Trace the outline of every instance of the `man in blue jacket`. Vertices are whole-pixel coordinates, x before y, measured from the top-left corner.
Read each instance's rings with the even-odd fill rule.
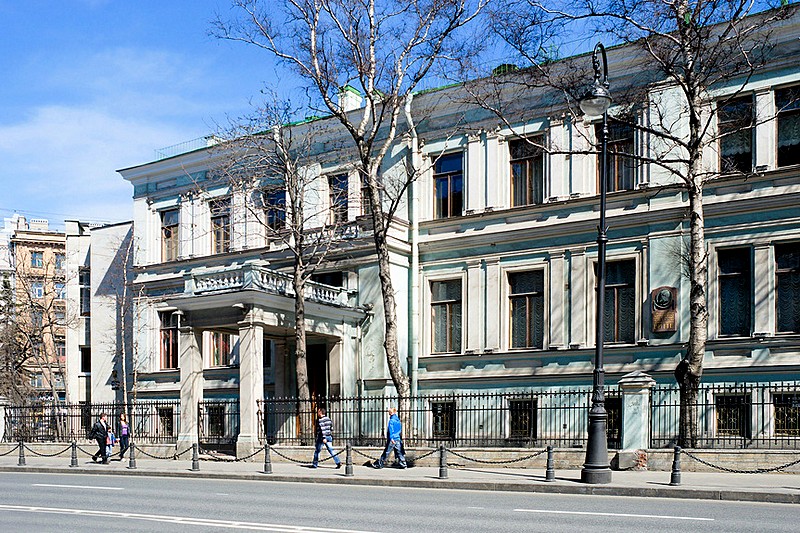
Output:
[[[393,407],[388,410],[389,418],[387,429],[387,442],[384,451],[379,459],[373,465],[374,468],[379,469],[383,467],[391,451],[394,450],[395,456],[399,463],[400,468],[405,469],[407,466],[403,451],[402,440],[402,424],[397,413],[397,408]]]

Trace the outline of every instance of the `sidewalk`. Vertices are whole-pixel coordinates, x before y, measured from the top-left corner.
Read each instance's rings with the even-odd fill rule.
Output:
[[[49,458],[26,455],[26,466],[18,466],[18,457],[14,454],[0,458],[0,472],[21,472],[153,476],[341,484],[525,492],[703,499],[800,504],[800,474],[746,474],[682,472],[680,486],[669,486],[670,472],[651,472],[615,471],[609,485],[587,485],[580,483],[580,470],[556,470],[556,481],[546,483],[544,470],[504,468],[448,468],[448,479],[439,479],[439,469],[432,467],[416,467],[403,470],[388,467],[378,470],[364,466],[362,461],[353,465],[353,477],[345,477],[345,466],[337,470],[330,461],[323,462],[318,469],[286,462],[272,462],[272,474],[264,474],[262,462],[230,462],[200,461],[199,471],[191,471],[191,460],[172,460],[136,459],[136,469],[128,469],[129,461],[112,461],[106,465],[95,463],[84,456],[79,456],[77,467],[70,467],[70,458],[66,456]]]

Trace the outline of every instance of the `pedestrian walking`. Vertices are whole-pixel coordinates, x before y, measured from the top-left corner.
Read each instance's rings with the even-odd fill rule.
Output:
[[[332,445],[332,430],[333,428],[331,419],[327,416],[325,407],[320,407],[317,411],[318,417],[316,421],[316,427],[315,450],[311,467],[318,468],[319,456],[323,444],[334,461],[338,470],[341,466],[341,461],[336,455]]]
[[[399,467],[403,469],[407,468],[402,440],[402,424],[397,413],[397,408],[392,407],[388,410],[389,418],[387,426],[387,440],[385,448],[381,456],[372,466],[377,469],[383,468],[388,457],[392,450],[394,450],[395,456],[399,464]]]
[[[123,460],[125,452],[129,449],[130,430],[125,413],[121,413],[119,419],[119,429],[118,433],[119,437],[120,450],[119,454],[120,460]]]
[[[100,457],[105,465],[108,463],[108,457],[106,453],[107,450],[106,445],[108,429],[107,418],[107,414],[102,412],[99,418],[93,426],[90,432],[89,437],[97,442],[98,446],[98,451],[94,454],[92,458],[95,463]]]
[[[109,426],[107,433],[106,444],[106,459],[110,458],[113,454],[113,448],[116,442],[116,437],[113,431],[113,428]]]

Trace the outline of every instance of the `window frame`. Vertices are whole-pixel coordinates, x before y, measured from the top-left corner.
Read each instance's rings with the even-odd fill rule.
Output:
[[[792,275],[800,276],[800,264],[796,267],[780,268],[778,262],[778,254],[779,248],[784,248],[795,247],[800,255],[800,242],[796,241],[785,241],[783,242],[777,242],[773,244],[775,276],[774,304],[775,312],[775,331],[777,335],[795,334],[800,333],[800,319],[798,319],[797,328],[792,330],[783,330],[779,327],[781,323],[780,318],[781,300],[780,296],[781,276]],[[795,304],[795,306],[800,306],[800,304]]]
[[[463,216],[465,207],[465,159],[466,155],[464,150],[459,150],[442,154],[434,158],[432,167],[433,173],[432,181],[433,185],[433,219],[438,220]],[[460,169],[456,171],[447,171],[437,172],[437,165],[445,158],[449,158],[457,154],[460,158]],[[446,180],[447,185],[446,206],[446,213],[441,212],[437,194],[438,189],[437,184],[441,180]],[[458,212],[456,213],[452,202],[454,186],[453,185],[456,179],[460,179],[461,191],[461,199]]]
[[[548,286],[547,272],[544,266],[531,266],[524,268],[507,269],[503,271],[506,291],[505,298],[507,304],[508,340],[507,344],[509,350],[540,350],[545,348],[548,337]],[[513,346],[514,332],[513,309],[513,299],[525,297],[526,303],[526,346]],[[541,346],[536,346],[531,343],[530,318],[530,305],[532,297],[540,297],[542,301],[542,333]],[[540,293],[533,292],[519,293],[513,293],[511,277],[531,273],[541,274],[542,280]]]
[[[546,197],[545,185],[546,165],[545,152],[543,148],[545,140],[544,132],[523,137],[513,138],[508,140],[510,183],[511,196],[510,201],[511,207],[520,207],[544,204]],[[523,165],[526,185],[525,196],[525,201],[521,203],[516,203],[517,194],[514,170],[514,165]],[[514,148],[516,143],[535,152],[534,154],[527,154],[523,157],[514,158]],[[536,159],[540,159],[539,190],[538,197],[532,183],[536,180],[534,173]]]
[[[177,261],[179,254],[180,232],[180,209],[176,208],[171,208],[159,211],[160,223],[161,261],[166,262]],[[167,219],[173,215],[174,213],[174,223],[167,224]]]
[[[30,252],[30,267],[39,269],[44,268],[44,252],[40,250],[35,250]]]
[[[755,144],[756,140],[755,135],[755,98],[753,93],[740,94],[733,97],[717,101],[716,110],[718,142],[718,158],[719,172],[725,174],[738,172],[741,173],[751,173],[754,167],[754,160],[756,149]],[[744,132],[746,129],[749,133],[749,162],[745,164],[746,168],[743,169],[731,164],[724,158],[723,147],[724,140],[734,134]],[[737,126],[736,122],[742,119],[742,117],[736,117],[724,121],[725,114],[733,114],[723,108],[732,108],[738,104],[742,103],[746,100],[749,100],[749,109],[750,113],[748,126],[744,127]],[[731,131],[725,131],[729,125],[733,125]]]
[[[178,342],[179,328],[179,321],[178,314],[173,310],[167,311],[158,311],[159,329],[159,370],[171,371],[179,369],[179,346]]]
[[[432,355],[459,354],[463,353],[464,345],[464,322],[465,314],[464,281],[463,276],[453,276],[444,278],[428,280],[429,313],[430,343],[430,351]],[[436,329],[434,325],[434,321],[435,315],[434,308],[439,306],[444,307],[446,312],[446,324],[447,322],[445,344],[446,351],[436,351]],[[460,285],[460,298],[457,300],[450,299],[444,300],[434,300],[434,284],[439,283],[452,283],[456,282]],[[460,315],[460,338],[456,339],[453,329],[454,325],[454,317],[453,308],[456,304],[461,306]],[[453,346],[457,339],[458,346]]]
[[[329,219],[328,221],[330,225],[340,225],[349,222],[349,189],[350,177],[348,172],[343,172],[327,175],[329,210]]]
[[[800,164],[800,156],[795,156],[796,160],[782,164],[781,163],[780,131],[781,121],[789,117],[796,117],[796,120],[800,121],[800,85],[795,84],[777,88],[773,92],[773,100],[775,108],[775,162],[776,168],[783,168]],[[786,109],[779,108],[779,93],[785,91],[790,93],[794,91],[797,98],[794,103],[790,100]],[[798,139],[797,148],[789,153],[796,153],[800,148],[800,139]]]
[[[218,331],[210,331],[208,336],[209,342],[209,348],[208,352],[209,368],[215,368],[232,366],[232,351],[233,343],[232,334]]]
[[[210,200],[208,205],[210,216],[211,240],[211,254],[222,254],[230,252],[231,248],[232,234],[232,200],[230,196],[225,196],[216,198]]]
[[[642,338],[643,328],[643,308],[642,300],[644,277],[643,273],[646,269],[645,263],[641,253],[621,253],[608,256],[606,260],[606,276],[608,272],[608,264],[615,262],[632,260],[635,266],[634,277],[634,306],[633,344]],[[598,280],[597,271],[599,257],[595,256],[587,258],[586,271],[586,285],[587,296],[586,301],[588,313],[587,324],[596,324],[597,302],[597,284]],[[596,341],[596,331],[594,327],[587,327],[587,343],[592,346]],[[620,343],[603,341],[605,346],[628,346],[632,343],[619,342]]]
[[[754,315],[753,311],[754,301],[754,288],[753,277],[754,273],[753,262],[754,255],[752,246],[746,245],[740,245],[736,246],[722,246],[715,248],[716,274],[717,308],[717,334],[718,338],[748,337],[752,336],[754,324]],[[746,302],[747,312],[747,331],[728,333],[723,331],[724,324],[722,318],[729,315],[731,304],[725,301],[722,289],[722,279],[733,279],[740,276],[746,280],[748,301]],[[747,265],[747,271],[738,273],[723,273],[720,258],[720,253],[724,254],[734,252],[745,252],[746,250],[748,258]],[[723,309],[727,310],[723,314]]]
[[[632,123],[633,119],[625,121],[608,117],[607,121],[609,130],[607,143],[609,167],[608,180],[606,192],[611,193],[636,190],[641,162],[637,160],[637,141],[636,128]],[[598,195],[600,190],[600,181],[603,175],[602,148],[602,134],[603,122],[595,122],[596,169],[597,168],[596,184]],[[631,180],[630,187],[622,187],[620,183],[620,175],[624,169],[625,160],[631,160]],[[615,128],[624,128],[630,128],[630,141],[627,137],[620,139],[615,139],[613,135]],[[615,149],[616,145],[626,145],[629,143],[631,148],[630,155],[624,155],[624,151],[618,153]]]

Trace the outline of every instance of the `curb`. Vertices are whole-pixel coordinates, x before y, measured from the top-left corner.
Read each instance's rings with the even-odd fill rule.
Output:
[[[75,468],[17,467],[0,466],[0,472],[16,472],[126,476],[189,478],[297,483],[331,484],[344,485],[439,489],[560,494],[688,499],[774,503],[800,504],[800,494],[789,494],[785,493],[675,487],[629,487],[609,485],[601,486],[582,485],[577,482],[562,485],[547,483],[490,482],[429,479],[384,479],[349,477],[339,474],[329,477],[291,476],[256,472],[252,474],[194,471],[165,471],[144,469],[105,471],[79,467]]]

